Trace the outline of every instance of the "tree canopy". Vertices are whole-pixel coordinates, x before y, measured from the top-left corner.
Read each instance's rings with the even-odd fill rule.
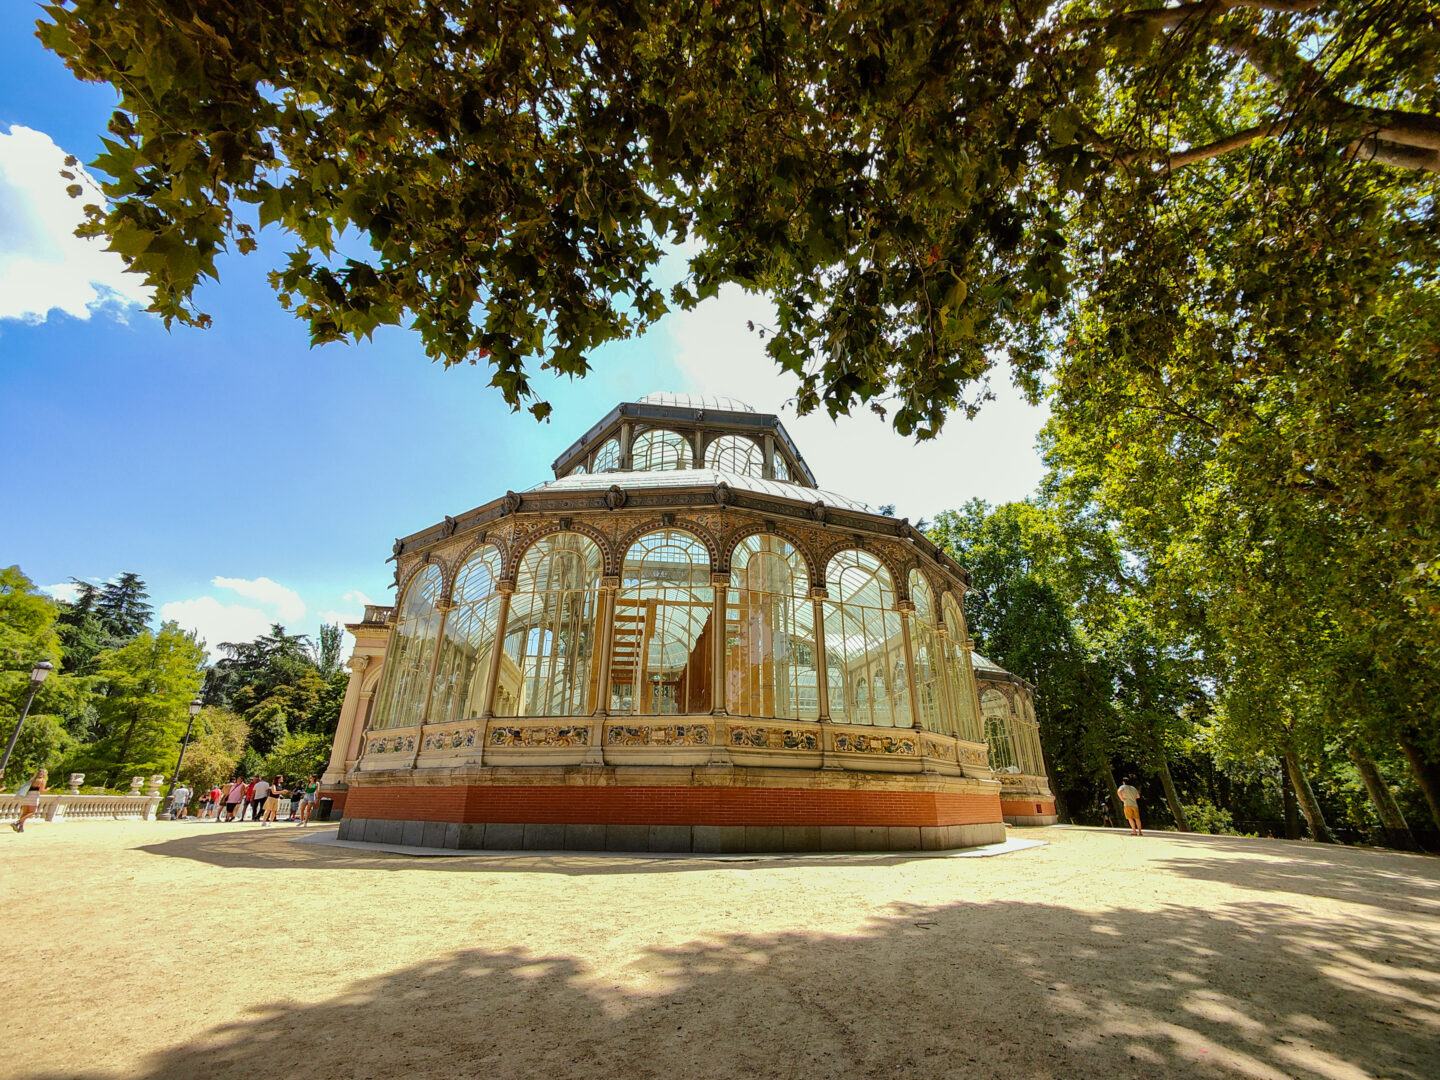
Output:
[[[108,204],[93,203],[90,227],[148,279],[165,319],[207,325],[194,293],[222,250],[254,251],[254,222],[280,225],[293,246],[272,284],[321,343],[366,335],[382,324],[411,324],[435,360],[489,364],[506,401],[548,413],[531,386],[529,365],[583,375],[592,351],[732,282],[773,295],[778,314],[766,348],[797,379],[799,407],[841,411],[890,398],[896,428],[926,437],[979,396],[973,385],[1002,348],[1033,378],[1046,368],[1083,300],[1119,315],[1090,281],[1114,261],[1162,272],[1174,243],[1162,230],[1171,189],[1206,185],[1215,206],[1279,196],[1288,212],[1259,220],[1265,242],[1333,253],[1327,288],[1353,292],[1347,326],[1361,327],[1377,300],[1362,283],[1402,254],[1375,242],[1374,230],[1433,232],[1440,158],[1439,21],[1427,0],[1367,6],[1342,0],[1214,0],[1166,5],[1018,0],[728,4],[575,2],[483,6],[464,0],[383,0],[360,6],[301,0],[218,6],[183,0],[71,0],[46,6],[39,37],[82,78],[111,82],[121,98],[96,169]],[[1277,332],[1300,329],[1305,305],[1273,291],[1249,294]],[[685,278],[666,290],[658,269],[670,243],[693,243]],[[1345,207],[1367,224],[1356,237],[1332,222]],[[1203,237],[1182,228],[1180,242],[1203,247]],[[1433,275],[1433,251],[1412,266]],[[1144,360],[1112,347],[1122,364]]]

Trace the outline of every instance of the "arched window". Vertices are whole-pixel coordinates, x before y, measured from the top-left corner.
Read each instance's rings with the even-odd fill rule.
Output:
[[[948,635],[945,641],[946,668],[957,713],[955,720],[957,733],[960,738],[973,742],[982,742],[983,738],[978,711],[977,689],[969,649],[965,647],[968,635],[960,608],[952,596],[948,594],[944,597],[943,612]]]
[[[406,587],[386,661],[372,727],[377,728],[407,727],[420,724],[430,686],[436,639],[442,615],[437,606],[443,577],[438,566],[429,565],[419,572]]]
[[[504,649],[495,712],[499,715],[540,716],[589,716],[595,708],[598,672],[595,653],[603,555],[597,543],[578,533],[561,533],[541,538],[527,549],[519,568],[506,625]]]
[[[611,670],[610,707],[613,714],[652,715],[710,713],[714,647],[711,628],[713,605],[709,555],[704,545],[690,533],[675,529],[665,529],[644,535],[633,543],[625,555],[616,607]]]
[[[773,468],[773,479],[784,482],[790,482],[792,478],[788,468],[783,458],[778,453],[774,455]]]
[[[819,719],[819,705],[815,647],[814,606],[810,598],[810,580],[803,557],[791,544],[775,535],[749,535],[737,545],[731,558],[732,573],[727,612],[725,662],[726,709],[731,715],[787,719]]]
[[[637,471],[664,471],[690,469],[693,461],[690,443],[678,432],[662,429],[651,429],[638,436],[632,448],[632,470]]]
[[[912,647],[915,660],[915,685],[922,726],[928,730],[954,735],[955,727],[948,708],[939,663],[942,648],[937,619],[939,613],[928,579],[917,568],[909,573],[909,586],[914,609],[912,624]]]
[[[763,450],[754,440],[741,436],[729,434],[720,436],[711,442],[706,451],[706,467],[725,472],[759,478],[763,476]]]
[[[486,703],[489,672],[499,610],[499,596],[494,587],[502,569],[499,548],[486,544],[472,553],[458,572],[452,595],[454,604],[447,616],[440,642],[429,722],[440,723],[480,716]]]
[[[610,438],[596,452],[592,465],[591,471],[596,474],[604,472],[617,470],[620,465],[620,445],[618,439]]]
[[[1010,703],[1000,691],[988,688],[980,698],[981,713],[983,718],[985,741],[989,749],[990,768],[996,772],[1019,772],[1019,762],[1015,752],[1011,736],[1012,714]]]
[[[908,727],[912,722],[908,693],[896,694],[893,687],[886,687],[883,676],[874,675],[862,701],[858,684],[867,672],[893,671],[896,661],[904,658],[902,631],[891,575],[875,557],[863,551],[846,550],[833,557],[826,573],[830,596],[825,613],[825,636],[828,662],[837,665],[850,692],[831,699],[832,718],[835,722]]]

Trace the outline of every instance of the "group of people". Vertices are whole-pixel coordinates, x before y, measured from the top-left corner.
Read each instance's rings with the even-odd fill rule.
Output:
[[[257,820],[263,825],[275,824],[282,807],[288,804],[289,814],[287,820],[299,826],[308,826],[317,800],[318,783],[313,775],[303,783],[295,782],[287,786],[284,776],[278,775],[271,780],[261,777],[239,778],[226,785],[212,787],[200,800],[200,818],[229,822],[246,819],[247,810],[252,821]]]

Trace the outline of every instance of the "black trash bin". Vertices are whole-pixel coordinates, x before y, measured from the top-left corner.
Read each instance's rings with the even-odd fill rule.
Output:
[[[321,797],[318,801],[317,819],[321,821],[330,821],[331,815],[333,804],[333,799],[326,797]]]

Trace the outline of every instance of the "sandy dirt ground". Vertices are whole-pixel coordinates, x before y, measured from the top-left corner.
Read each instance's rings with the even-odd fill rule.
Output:
[[[9,994],[0,1013],[0,1076],[35,1078],[159,1077],[254,1080],[417,1077],[672,1077],[1279,1078],[1440,1078],[1440,859],[1276,841],[1068,829],[1012,830],[1046,845],[990,858],[779,856],[734,861],[613,855],[409,857],[297,841],[320,830],[211,823],[42,823],[0,838],[0,951]]]

